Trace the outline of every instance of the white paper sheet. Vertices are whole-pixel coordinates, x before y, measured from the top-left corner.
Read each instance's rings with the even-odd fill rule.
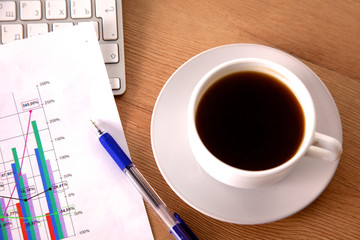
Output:
[[[129,153],[122,127],[110,86],[98,43],[93,27],[89,24],[70,28],[40,36],[0,46],[0,197],[1,209],[5,217],[0,224],[2,233],[6,232],[9,239],[23,239],[23,230],[34,239],[51,239],[52,231],[58,238],[85,239],[153,239],[150,227],[142,199],[101,145],[98,140],[90,119],[98,122],[101,127],[110,132],[129,156]],[[34,149],[39,149],[34,128],[33,120],[37,126],[47,165],[48,173],[52,179],[52,190],[45,189],[37,157]],[[23,189],[28,195],[19,196],[15,183],[12,167],[14,160],[13,148],[15,148],[19,159]],[[24,219],[25,229],[21,228],[20,213],[24,215],[23,210],[29,219]],[[59,205],[61,214],[57,214],[56,207],[51,211],[49,204]]]

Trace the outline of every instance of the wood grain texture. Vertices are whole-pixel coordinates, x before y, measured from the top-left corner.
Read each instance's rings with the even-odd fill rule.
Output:
[[[360,233],[360,69],[360,1],[354,0],[334,0],[330,1],[312,0],[293,1],[287,0],[262,0],[252,1],[230,0],[200,0],[196,1],[184,0],[161,1],[157,0],[123,0],[125,51],[127,89],[125,95],[115,98],[133,160],[143,174],[170,208],[178,212],[200,239],[359,239]],[[152,111],[158,95],[167,80],[175,70],[190,58],[207,49],[229,43],[255,43],[274,47],[291,54],[306,64],[319,76],[329,89],[338,107],[342,122],[344,152],[334,178],[321,196],[305,209],[283,220],[263,225],[239,225],[218,221],[200,213],[186,204],[171,190],[158,170],[152,153],[150,137],[150,127]],[[152,211],[147,207],[148,213],[155,240],[172,239],[167,230]]]

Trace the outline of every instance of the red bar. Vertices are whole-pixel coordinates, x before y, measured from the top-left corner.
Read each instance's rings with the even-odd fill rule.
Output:
[[[24,240],[28,240],[28,237],[26,232],[25,223],[23,217],[23,215],[21,209],[20,203],[16,203],[16,207],[17,209],[20,222],[20,224]]]
[[[50,215],[49,213],[45,214],[46,216],[46,220],[48,224],[49,232],[50,232],[51,240],[56,240],[53,226]]]

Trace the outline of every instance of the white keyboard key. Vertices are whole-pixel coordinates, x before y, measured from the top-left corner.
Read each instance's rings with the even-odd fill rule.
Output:
[[[0,21],[12,21],[16,20],[16,8],[15,1],[0,1]]]
[[[24,1],[20,1],[20,19],[23,20],[40,20],[42,16],[41,15],[41,3],[40,1],[28,0],[22,0]]]
[[[66,6],[66,1],[64,0],[46,0],[45,3],[45,15],[47,19],[64,19],[67,17]]]
[[[71,18],[77,19],[82,18],[91,18],[92,14],[90,13],[92,12],[91,5],[91,0],[71,0],[70,5],[71,3]]]
[[[49,31],[47,23],[33,23],[31,24],[27,24],[27,37],[32,37],[38,35],[40,35],[48,32]]]
[[[1,25],[1,41],[3,44],[8,43],[15,40],[19,40],[23,39],[23,29],[21,24],[9,24],[5,25]]]
[[[121,85],[120,87],[120,79],[118,78],[109,78],[111,87],[113,90],[117,90],[120,89]]]
[[[96,10],[96,17],[101,17],[102,19],[103,39],[106,40],[116,40],[118,37],[117,27],[116,8],[116,4],[115,0],[96,0],[95,4]]]
[[[94,28],[96,32],[98,39],[99,40],[100,39],[99,32],[99,25],[97,21],[92,21],[92,22],[94,26]],[[84,24],[85,23],[89,23],[87,22],[78,22],[78,25]]]
[[[73,25],[73,23],[71,22],[61,22],[57,23],[53,23],[53,31],[59,30],[62,29],[69,27],[72,27]]]
[[[105,63],[115,63],[119,62],[119,56],[118,44],[114,43],[115,44],[100,44],[100,47],[102,52],[103,58]]]

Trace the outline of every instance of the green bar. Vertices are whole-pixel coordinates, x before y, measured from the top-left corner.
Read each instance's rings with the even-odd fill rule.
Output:
[[[47,186],[52,187],[47,167],[44,153],[39,133],[36,121],[32,121],[32,126],[36,141],[39,152],[41,163],[43,170]],[[57,210],[57,214],[54,214],[54,216],[59,235],[59,238],[62,239],[64,238],[63,231],[61,227],[59,212],[59,209],[57,209],[54,195],[53,191],[48,191],[51,203],[52,208],[56,210]],[[48,189],[43,189],[46,190]]]
[[[18,179],[18,184],[20,185],[20,189],[25,189],[25,187],[22,176],[21,172],[21,168],[19,160],[17,153],[16,148],[12,148],[12,151],[15,163],[16,170],[19,174]],[[31,214],[29,204],[27,200],[25,203],[24,201],[25,210],[28,221],[32,222],[33,220]],[[30,230],[32,239],[36,239],[35,231],[34,230],[34,226],[30,226],[29,229]],[[26,190],[23,194],[23,192],[20,192],[21,196],[18,197],[22,199],[27,199],[26,192]]]

